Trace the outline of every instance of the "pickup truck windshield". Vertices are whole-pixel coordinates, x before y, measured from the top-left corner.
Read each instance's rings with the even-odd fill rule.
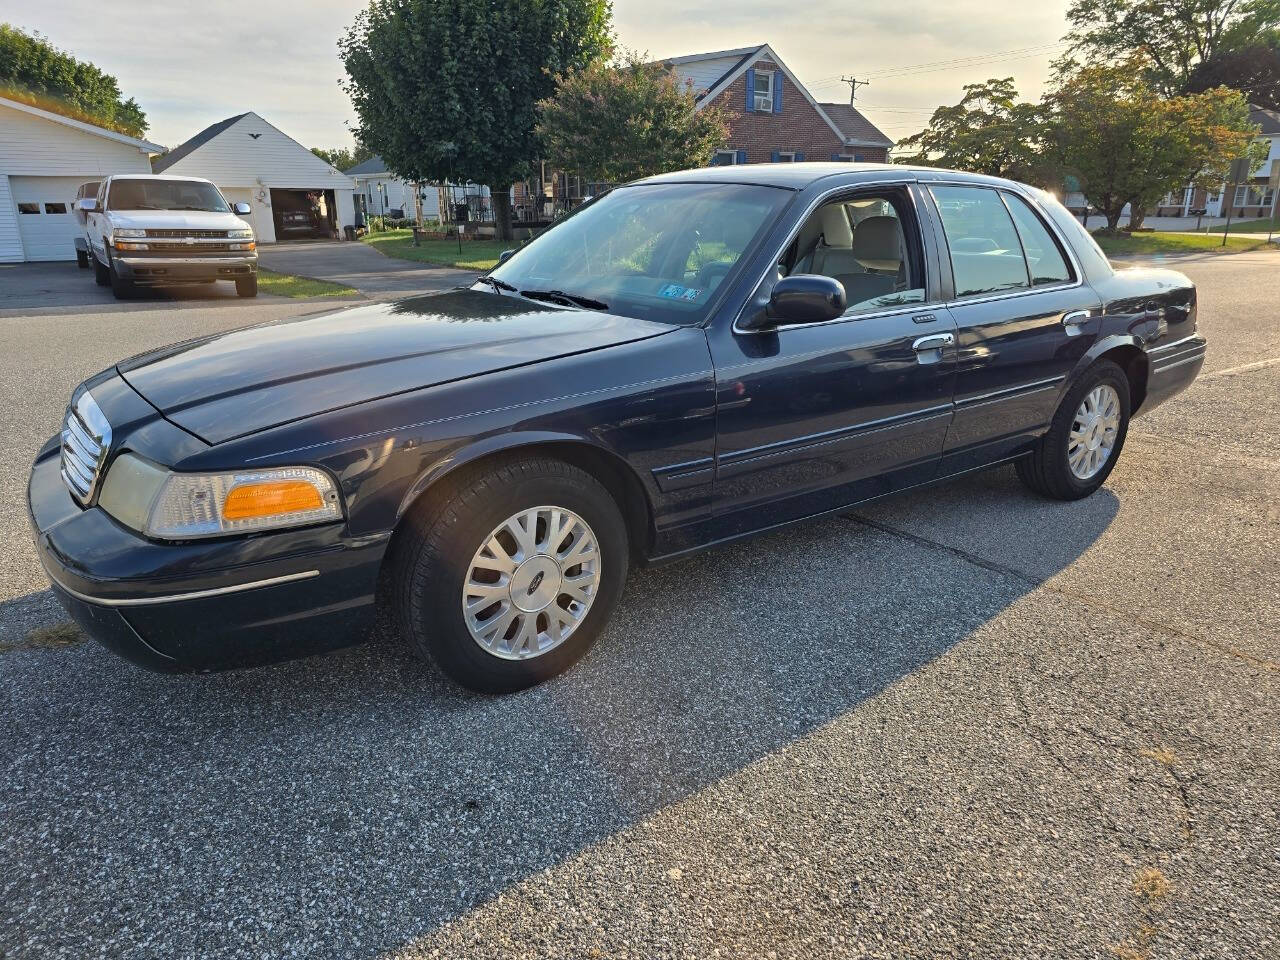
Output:
[[[109,210],[184,210],[214,212],[229,212],[229,206],[216,187],[206,182],[181,180],[125,179],[115,179],[111,183],[106,205]]]
[[[748,184],[668,183],[621,187],[582,208],[528,244],[491,273],[488,283],[493,288],[549,301],[671,323],[692,324],[702,321],[717,289],[734,274],[738,261],[793,195],[789,190]]]

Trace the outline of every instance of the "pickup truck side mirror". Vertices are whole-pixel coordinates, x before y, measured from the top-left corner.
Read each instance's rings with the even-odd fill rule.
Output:
[[[89,197],[87,198],[82,198],[77,201],[77,206],[80,211],[84,213],[98,212],[98,203],[96,198]]]
[[[251,208],[249,204],[244,202],[237,202],[232,205],[233,212],[239,216],[247,216],[251,214]]]
[[[781,278],[773,287],[767,306],[743,326],[747,329],[766,329],[774,325],[815,323],[835,319],[843,314],[847,306],[847,294],[841,282],[829,276],[799,274]]]

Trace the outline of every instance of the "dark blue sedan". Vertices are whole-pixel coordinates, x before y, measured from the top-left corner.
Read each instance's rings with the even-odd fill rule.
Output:
[[[796,164],[690,170],[621,187],[587,204],[465,290],[277,322],[156,350],[107,369],[75,390],[61,434],[43,447],[32,469],[28,496],[40,554],[60,601],[89,633],[132,661],[158,669],[208,669],[275,659],[359,640],[383,609],[411,648],[475,690],[512,691],[564,670],[602,633],[633,563],[650,564],[1008,460],[1031,489],[1058,500],[1086,497],[1106,481],[1124,445],[1128,422],[1190,384],[1204,361],[1193,284],[1172,270],[1114,270],[1086,232],[1049,194],[1008,181],[932,169],[853,164]]]

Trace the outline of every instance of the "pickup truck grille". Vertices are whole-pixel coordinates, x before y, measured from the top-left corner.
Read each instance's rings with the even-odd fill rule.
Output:
[[[108,422],[89,393],[84,391],[74,398],[67,411],[61,436],[61,475],[74,497],[83,505],[88,505],[95,495],[101,469],[111,442],[111,430]]]
[[[159,238],[180,239],[187,238],[210,239],[225,239],[227,235],[227,230],[202,230],[180,229],[146,229],[145,233],[148,238]]]
[[[155,252],[179,252],[189,254],[216,253],[229,252],[229,245],[225,243],[205,242],[194,244],[175,242],[161,242],[148,242],[148,250]]]

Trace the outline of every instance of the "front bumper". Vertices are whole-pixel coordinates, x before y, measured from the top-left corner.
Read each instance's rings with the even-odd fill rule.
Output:
[[[232,280],[253,275],[257,272],[257,257],[254,252],[243,256],[209,256],[191,257],[139,256],[117,255],[112,261],[121,277],[137,282],[148,283],[171,282],[186,282],[204,280]]]
[[[164,545],[150,541],[120,525],[98,507],[80,508],[60,478],[57,438],[47,444],[34,463],[28,487],[28,507],[39,557],[65,610],[88,634],[119,655],[148,668],[165,671],[220,669],[274,661],[358,642],[372,625],[378,574],[387,539],[350,540],[337,525],[245,537]]]

